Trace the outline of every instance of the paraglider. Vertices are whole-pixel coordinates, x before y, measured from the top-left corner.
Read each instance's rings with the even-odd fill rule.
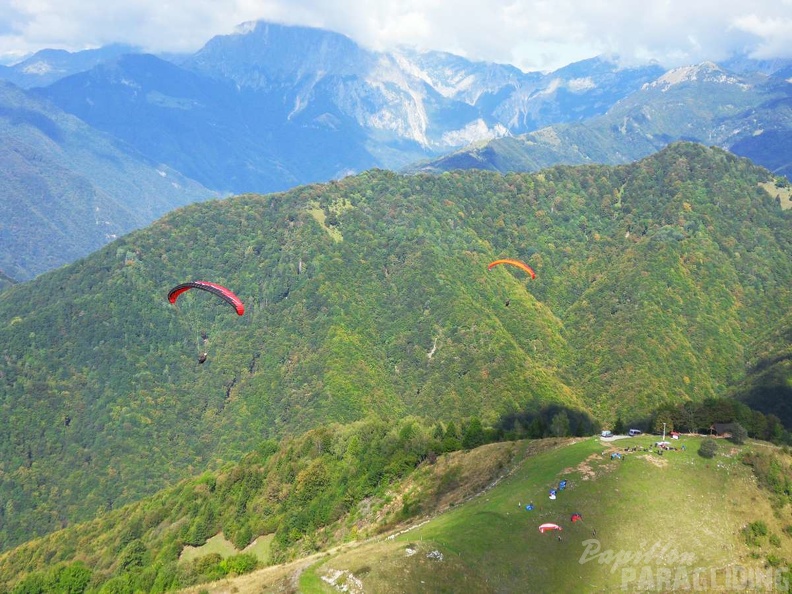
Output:
[[[230,290],[218,284],[206,281],[193,281],[181,284],[172,288],[168,294],[168,299],[170,303],[175,304],[180,295],[191,289],[198,289],[206,291],[218,296],[231,305],[239,316],[243,316],[245,309],[243,302]]]
[[[544,533],[548,531],[552,531],[554,530],[561,531],[562,529],[561,527],[556,524],[552,523],[546,523],[541,525],[540,524],[539,529],[540,533]]]
[[[573,513],[571,517],[571,520],[573,523],[578,521],[582,521],[582,518],[581,514],[577,513]]]
[[[499,259],[490,263],[487,268],[490,270],[494,267],[501,264],[508,264],[520,268],[529,274],[532,279],[536,279],[536,274],[532,268],[526,264],[518,260],[514,259]]]
[[[192,289],[199,289],[210,293],[219,297],[224,301],[233,307],[238,316],[242,316],[246,310],[242,300],[226,287],[215,283],[200,280],[183,283],[175,286],[168,293],[168,299],[171,304],[175,304],[182,294]],[[208,357],[208,351],[202,350],[198,356],[198,363],[201,364],[205,363]],[[200,338],[204,347],[208,341],[208,335],[205,331],[201,331]]]

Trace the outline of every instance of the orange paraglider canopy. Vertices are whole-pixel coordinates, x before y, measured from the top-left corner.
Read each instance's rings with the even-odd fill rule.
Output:
[[[487,268],[490,270],[494,267],[501,264],[509,264],[520,268],[526,272],[530,275],[532,279],[536,279],[536,274],[532,268],[526,264],[518,260],[514,259],[499,259],[490,263]]]

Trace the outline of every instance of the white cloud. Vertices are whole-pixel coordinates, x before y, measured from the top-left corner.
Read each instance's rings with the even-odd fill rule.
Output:
[[[526,70],[549,69],[599,54],[618,54],[628,62],[655,59],[668,66],[721,59],[733,51],[751,52],[757,57],[791,56],[792,1],[788,0],[660,0],[639,3],[634,0],[361,0],[95,0],[0,0],[0,57],[19,56],[47,47],[77,50],[118,42],[140,46],[149,51],[195,51],[214,35],[231,33],[240,22],[262,19],[283,23],[321,27],[347,35],[361,44],[374,49],[386,49],[400,44],[452,52],[473,59],[512,63]]]
[[[733,28],[751,35],[758,40],[750,53],[757,58],[770,58],[777,57],[792,58],[792,16],[780,17],[767,17],[763,18],[755,14],[751,14],[735,18],[733,22]]]

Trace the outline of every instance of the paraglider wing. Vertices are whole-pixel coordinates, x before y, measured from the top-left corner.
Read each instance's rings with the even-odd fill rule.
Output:
[[[542,533],[553,530],[562,530],[562,528],[556,524],[550,523],[546,523],[539,526],[539,531]]]
[[[532,279],[536,279],[536,274],[532,268],[526,264],[518,260],[514,259],[500,259],[492,262],[488,265],[488,270],[490,270],[494,267],[501,264],[509,264],[520,268],[526,272],[530,275]]]
[[[245,310],[243,302],[231,291],[225,287],[208,281],[193,281],[181,284],[172,288],[168,294],[168,299],[171,304],[175,303],[179,296],[190,289],[200,289],[216,295],[224,300],[231,305],[239,316],[243,315]]]

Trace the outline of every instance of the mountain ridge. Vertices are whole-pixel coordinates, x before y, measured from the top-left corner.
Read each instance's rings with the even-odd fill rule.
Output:
[[[372,167],[396,168],[472,141],[504,135],[567,118],[566,111],[552,105],[563,94],[562,107],[577,106],[576,118],[601,111],[610,103],[661,73],[659,66],[625,69],[600,58],[587,62],[589,85],[570,85],[563,70],[554,76],[521,73],[512,66],[472,62],[445,54],[401,50],[395,53],[375,52],[364,49],[345,36],[319,29],[283,26],[261,21],[247,24],[234,34],[212,38],[194,55],[173,62],[181,69],[219,81],[231,82],[243,92],[257,98],[259,115],[244,111],[240,117],[254,122],[273,109],[273,134],[280,127],[289,133],[273,137],[304,171],[295,183],[324,181],[333,174],[311,175],[307,159],[300,159],[300,150],[308,152],[317,139],[302,142],[300,137],[315,129],[343,135],[354,157],[335,171],[356,172]],[[92,85],[86,85],[86,72],[37,90],[91,124],[135,143],[126,132],[113,125],[111,114],[102,114],[111,107],[104,102],[102,85],[112,86],[112,80],[102,83],[95,73]],[[262,180],[244,185],[222,185],[220,178],[199,180],[211,187],[235,192],[283,190],[287,187]],[[124,79],[143,84],[161,85],[157,73],[126,73]],[[145,107],[139,99],[121,108],[132,117]],[[216,108],[212,117],[191,121],[198,130],[220,114]],[[254,140],[239,132],[234,142],[248,144]],[[227,151],[235,160],[245,162],[230,143]],[[144,119],[129,123],[138,128],[149,126]],[[450,90],[456,85],[462,86],[456,93]],[[331,142],[329,137],[318,142]]]
[[[611,106],[605,114],[590,118],[583,123],[570,123],[546,127],[533,132],[493,141],[452,153],[432,162],[417,165],[410,170],[442,171],[457,168],[480,168],[501,171],[534,171],[553,164],[626,163],[642,158],[674,141],[684,140],[719,146],[767,167],[777,174],[789,176],[789,164],[792,158],[783,142],[792,127],[789,106],[792,86],[785,80],[752,73],[737,75],[710,62],[672,69]]]

